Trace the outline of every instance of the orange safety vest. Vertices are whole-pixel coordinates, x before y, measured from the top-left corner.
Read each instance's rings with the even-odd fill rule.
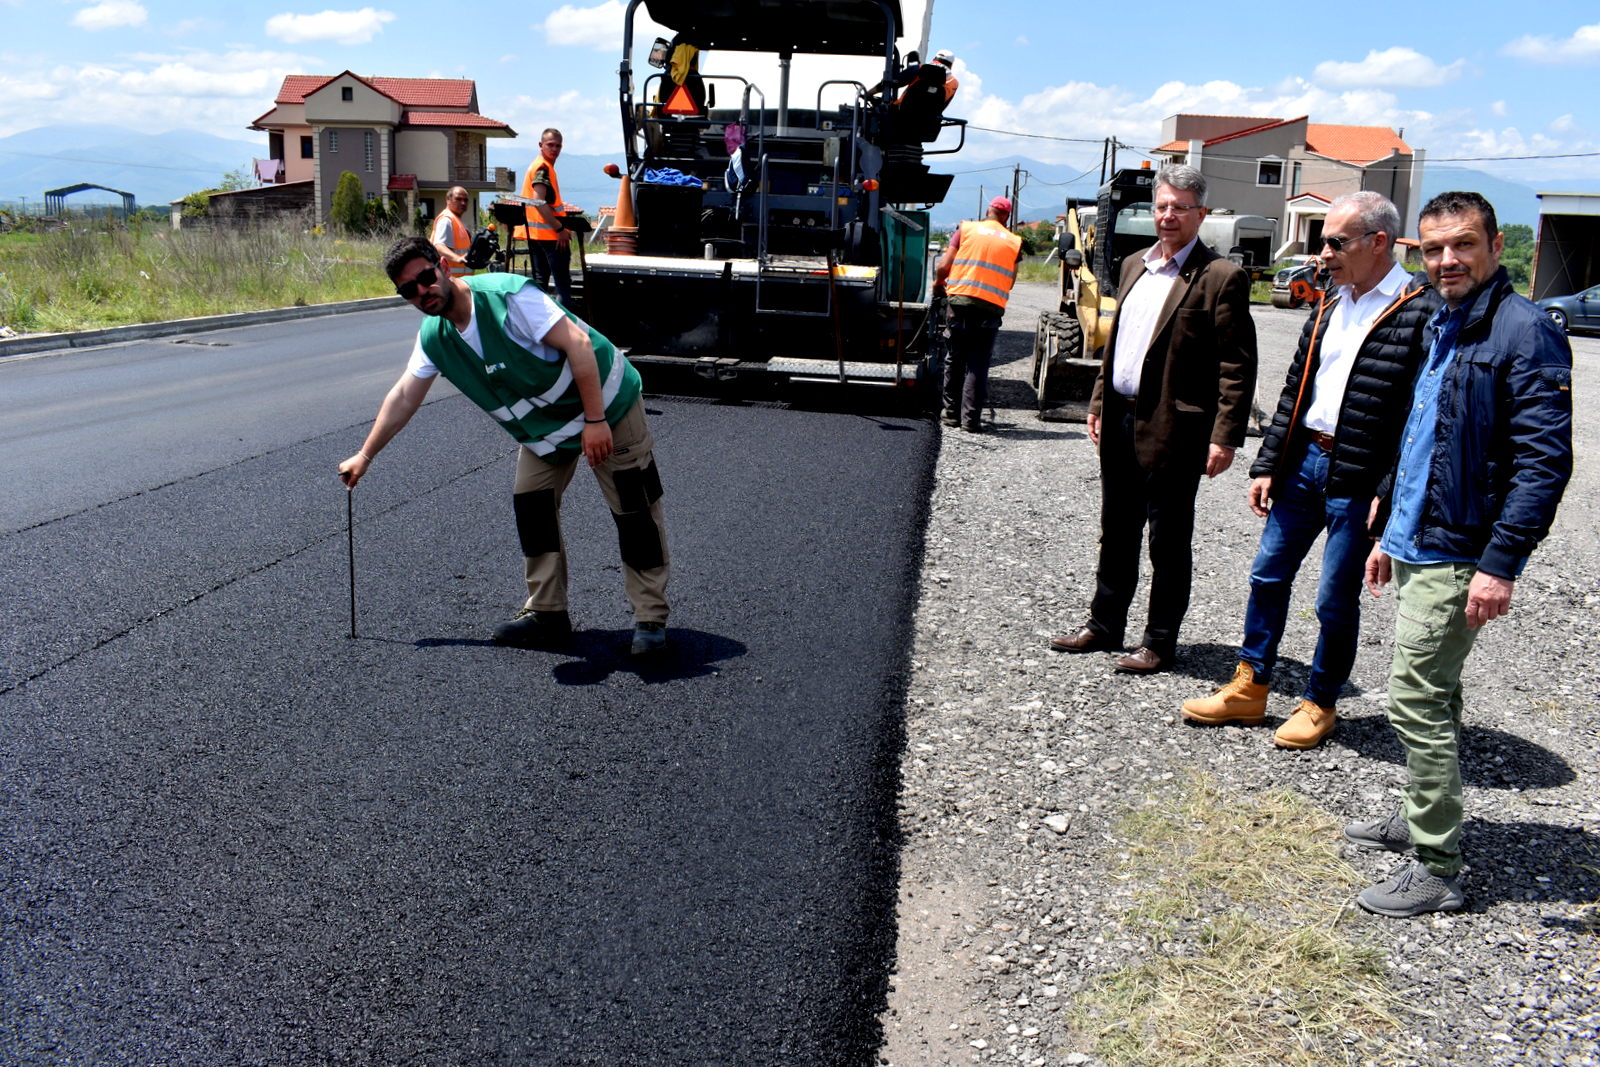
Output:
[[[464,256],[471,247],[471,237],[466,228],[452,211],[444,211],[435,221],[435,228],[439,219],[448,219],[451,227],[451,239],[448,243],[452,251]],[[463,277],[473,273],[472,269],[464,264],[445,263],[453,277]]]
[[[525,173],[521,189],[521,196],[533,198],[534,173],[542,166],[547,171],[550,194],[547,203],[551,210],[559,214],[562,208],[556,171],[553,164],[545,160],[541,154],[529,167]],[[526,238],[536,241],[556,241],[560,239],[560,231],[546,223],[534,208],[526,208],[527,225],[525,229]],[[515,236],[524,236],[520,233]]]
[[[1005,308],[1016,277],[1022,240],[996,220],[988,219],[980,222],[964,221],[959,226],[959,237],[951,270],[946,282],[946,291],[949,296],[966,296],[984,300]]]

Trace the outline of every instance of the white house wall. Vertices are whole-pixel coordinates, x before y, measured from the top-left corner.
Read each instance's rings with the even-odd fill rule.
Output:
[[[417,175],[423,183],[432,183],[447,179],[450,172],[450,135],[447,130],[399,130],[395,136],[395,173]]]

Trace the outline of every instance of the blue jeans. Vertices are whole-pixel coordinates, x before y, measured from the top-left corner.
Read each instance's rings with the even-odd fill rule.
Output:
[[[1251,593],[1245,617],[1245,635],[1239,658],[1254,669],[1257,681],[1270,682],[1286,620],[1292,586],[1297,571],[1320,533],[1327,533],[1316,602],[1319,635],[1304,696],[1322,707],[1332,707],[1352,669],[1359,637],[1360,597],[1364,565],[1372,545],[1365,520],[1371,500],[1326,497],[1330,458],[1320,447],[1308,442],[1298,464],[1282,481],[1265,526],[1251,573]]]

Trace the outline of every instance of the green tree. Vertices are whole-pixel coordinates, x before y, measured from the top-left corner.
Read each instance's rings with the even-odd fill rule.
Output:
[[[366,200],[359,177],[349,170],[341,172],[332,200],[330,220],[335,229],[347,233],[361,233],[365,231],[367,216]]]
[[[235,191],[253,188],[259,184],[257,180],[253,165],[248,165],[226,172],[223,177],[221,184],[217,187],[218,191]]]
[[[182,218],[189,219],[204,217],[208,214],[210,194],[221,190],[211,189],[191,193],[182,198],[182,205],[181,214]]]
[[[1501,227],[1504,239],[1501,261],[1513,284],[1519,291],[1526,292],[1531,282],[1531,271],[1534,248],[1534,239],[1532,227],[1525,224],[1508,224]]]

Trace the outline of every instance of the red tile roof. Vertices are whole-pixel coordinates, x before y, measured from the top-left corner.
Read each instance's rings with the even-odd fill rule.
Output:
[[[407,111],[402,114],[401,122],[405,125],[416,126],[435,126],[461,128],[483,128],[504,130],[509,132],[511,128],[506,124],[471,112],[441,112]]]
[[[1310,152],[1347,163],[1363,164],[1386,158],[1395,150],[1404,155],[1413,155],[1411,148],[1390,128],[1378,126],[1363,126],[1307,123],[1306,128],[1307,148]],[[1306,116],[1288,120],[1270,119],[1255,126],[1204,141],[1205,148],[1221,144],[1231,140],[1254,135],[1273,128],[1306,121]],[[1154,148],[1155,152],[1174,153],[1187,151],[1189,141],[1173,140]]]
[[[1366,163],[1387,157],[1395,150],[1404,155],[1413,155],[1411,148],[1394,131],[1386,127],[1318,124],[1307,124],[1307,149],[1317,154],[1351,163]]]
[[[447,108],[471,108],[475,94],[475,82],[470,79],[431,79],[371,77],[361,79],[380,92],[406,107]],[[307,96],[340,75],[329,76],[315,75],[287,75],[275,101],[279,104],[302,103]]]

